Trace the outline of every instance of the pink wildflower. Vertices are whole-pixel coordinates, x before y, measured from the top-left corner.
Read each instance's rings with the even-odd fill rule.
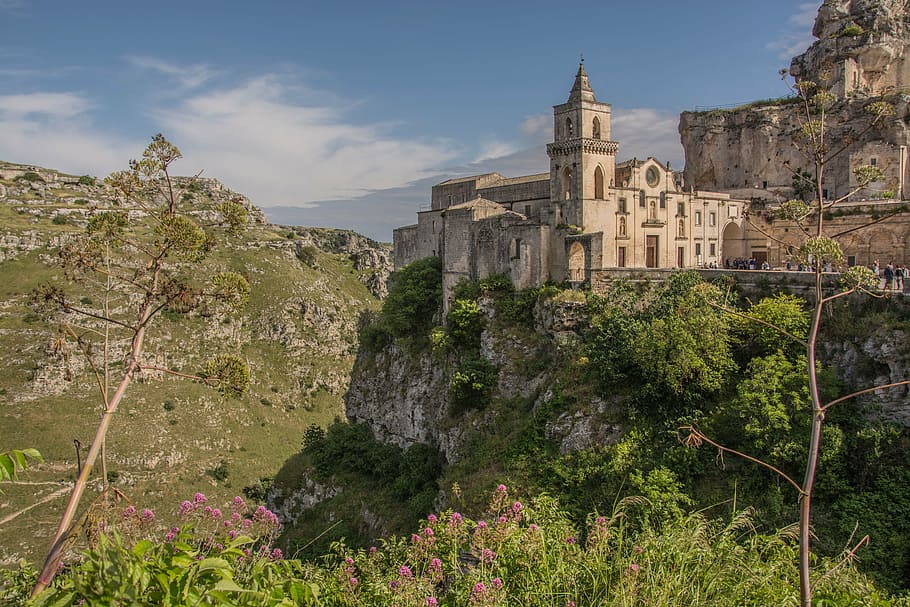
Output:
[[[377,550],[377,548],[376,546],[372,546],[369,548],[369,552],[371,555],[376,554]]]
[[[477,582],[474,586],[472,590],[472,597],[480,597],[484,595],[487,590],[486,585],[482,582]]]
[[[150,509],[146,508],[141,511],[141,518],[142,522],[147,523],[155,520],[155,513]]]
[[[504,516],[500,516],[498,519],[498,523],[500,524],[504,524],[507,523],[508,519]]]
[[[497,492],[501,493],[505,493],[507,492],[507,488],[506,485],[502,484],[499,484],[497,488]]]
[[[353,586],[357,586],[358,582],[359,583],[357,578],[355,577],[351,577],[349,580],[350,585]]]
[[[349,565],[352,565],[354,562],[353,558],[349,557],[346,557],[345,559],[345,563]]]
[[[242,497],[238,496],[235,496],[232,501],[232,508],[239,510],[245,508],[246,504]]]
[[[180,507],[179,514],[181,517],[185,516],[190,513],[194,511],[194,504],[187,500],[184,500]]]
[[[200,492],[196,492],[194,496],[194,503],[197,505],[207,502],[207,499],[205,495]]]
[[[220,519],[222,515],[222,512],[217,508],[213,508],[211,512],[211,517],[215,519]]]
[[[571,537],[566,538],[566,543],[572,545],[574,545],[576,542],[576,538],[573,536],[569,536]]]
[[[629,568],[631,572],[636,573],[639,571],[639,565],[635,563],[631,563],[633,564],[630,564]]]
[[[523,505],[518,501],[517,501],[513,503],[512,507],[512,511],[516,514],[521,512],[523,508]]]
[[[427,519],[429,523],[436,523],[438,520],[437,516],[434,514],[430,514]]]
[[[477,528],[482,529],[483,529],[487,528],[488,524],[484,521],[482,520],[477,523]]]
[[[491,586],[495,589],[500,589],[503,587],[503,583],[501,579],[497,577],[498,578],[494,578],[491,582]]]
[[[429,537],[433,537],[434,533],[433,529],[429,527],[426,527],[423,532],[425,536]]]
[[[538,526],[535,524],[533,523],[529,525],[528,530],[530,532],[534,532],[538,530]]]
[[[271,553],[270,556],[270,560],[279,560],[283,559],[283,553],[280,548],[274,548]]]
[[[436,571],[440,571],[442,568],[442,561],[438,558],[433,558],[430,562],[429,566],[430,570]]]
[[[126,520],[130,518],[134,515],[136,514],[136,509],[134,506],[130,505],[123,511],[122,516],[123,519]]]
[[[643,552],[643,548],[640,546],[636,545],[633,549],[636,554],[640,554]]]
[[[412,533],[410,539],[412,543],[419,543],[421,539],[419,535],[415,533],[413,535]]]
[[[492,563],[496,556],[495,552],[488,548],[484,548],[482,552],[481,558],[484,563],[488,564]]]
[[[438,602],[436,598],[434,597],[427,597],[426,602],[426,607],[436,607],[438,606]]]
[[[412,577],[412,573],[411,569],[407,566],[406,565],[402,565],[399,569],[399,576],[404,578],[408,578]]]

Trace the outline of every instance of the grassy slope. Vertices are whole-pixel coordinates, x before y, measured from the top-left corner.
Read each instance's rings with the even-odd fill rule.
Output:
[[[147,378],[132,384],[109,433],[107,465],[117,478],[115,485],[139,505],[166,511],[176,509],[180,500],[200,490],[217,498],[228,498],[261,477],[272,475],[286,458],[298,450],[303,429],[313,423],[324,425],[343,413],[342,396],[353,360],[356,317],[361,309],[375,306],[376,300],[358,279],[349,256],[316,250],[314,263],[303,264],[296,258],[286,230],[259,225],[240,238],[226,239],[208,262],[211,266],[237,270],[247,277],[254,292],[243,319],[211,323],[209,319],[164,315],[153,328],[147,346],[147,356],[189,372],[200,368],[202,361],[217,351],[241,352],[253,370],[250,391],[241,398],[226,399],[202,385],[179,379]],[[0,449],[37,447],[47,460],[17,483],[5,486],[0,499],[0,520],[16,517],[0,524],[0,565],[22,557],[36,560],[45,549],[66,498],[66,483],[76,475],[75,438],[87,449],[98,421],[99,397],[88,372],[78,372],[72,381],[63,381],[63,365],[46,354],[52,335],[50,328],[32,315],[26,305],[30,290],[41,283],[65,284],[51,248],[18,254],[17,258],[0,262],[0,397]],[[77,226],[51,223],[57,208],[78,206],[52,203],[28,208],[40,210],[40,216],[23,212],[23,204],[0,204],[0,223],[6,236],[35,230],[45,237],[78,230]],[[328,311],[329,325],[306,318],[300,311],[304,305]],[[219,482],[210,474],[222,461],[227,465],[227,478]],[[54,389],[44,390],[36,379],[49,378]],[[75,296],[99,299],[98,294],[75,290]],[[276,326],[279,334],[291,337],[283,342],[271,337]],[[24,510],[49,496],[50,500]]]

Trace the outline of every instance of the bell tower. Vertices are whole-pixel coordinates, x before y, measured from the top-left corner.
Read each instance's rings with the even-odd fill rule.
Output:
[[[578,205],[564,204],[568,202],[579,203],[585,200],[605,200],[615,177],[615,158],[619,144],[611,140],[611,105],[597,101],[581,60],[567,103],[554,106],[554,141],[546,146],[550,162],[551,201],[558,202],[564,207],[565,219],[568,223],[582,224]]]

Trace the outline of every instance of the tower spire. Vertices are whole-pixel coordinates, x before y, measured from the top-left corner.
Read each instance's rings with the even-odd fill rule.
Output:
[[[571,90],[568,102],[585,101],[597,102],[592,88],[589,82],[588,77],[584,68],[584,60],[582,56],[573,87]]]

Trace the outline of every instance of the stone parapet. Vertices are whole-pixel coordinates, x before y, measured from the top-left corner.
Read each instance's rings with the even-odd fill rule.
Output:
[[[557,155],[562,155],[579,152],[580,151],[585,153],[607,155],[615,155],[619,147],[619,143],[615,141],[609,141],[592,138],[576,138],[563,141],[554,142],[547,145],[547,152],[550,157]]]

